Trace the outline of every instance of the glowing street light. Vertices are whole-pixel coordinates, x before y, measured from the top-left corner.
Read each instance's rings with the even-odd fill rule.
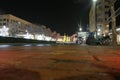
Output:
[[[97,0],[93,0],[93,2],[97,2]]]
[[[99,32],[102,30],[98,29]]]
[[[82,28],[80,26],[79,31],[82,31]]]
[[[79,31],[82,31],[81,21],[79,25],[78,23]]]

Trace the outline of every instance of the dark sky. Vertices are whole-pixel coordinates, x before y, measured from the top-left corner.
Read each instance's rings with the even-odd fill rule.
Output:
[[[117,10],[120,6],[120,0],[117,0],[115,4],[115,10]],[[120,26],[120,15],[118,15],[116,19],[117,23],[115,24],[118,26]],[[119,14],[120,13],[120,9],[118,12],[115,13]]]
[[[88,23],[90,3],[90,0],[0,0],[0,13],[7,13],[12,14],[23,19],[30,21],[30,22],[40,24],[45,25],[50,28],[54,31],[54,30],[62,34],[63,35],[65,33],[69,35],[74,34],[78,29],[78,22],[79,24],[81,20],[82,25],[84,28],[86,27]]]

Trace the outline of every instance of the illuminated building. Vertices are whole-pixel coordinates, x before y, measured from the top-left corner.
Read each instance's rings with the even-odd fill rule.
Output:
[[[109,33],[109,22],[107,20],[109,16],[110,6],[109,1],[111,0],[97,0],[96,5],[94,8],[94,4],[92,3],[89,15],[89,20],[90,28],[90,32],[97,32],[98,37],[99,36],[102,36],[103,34],[106,35]],[[95,8],[95,13],[94,14],[94,10]],[[96,18],[96,20],[93,19]],[[94,25],[95,23],[96,25],[97,26]]]
[[[44,40],[49,40],[47,41],[51,40],[52,34],[53,33],[50,28],[45,27],[47,26],[34,24],[32,23],[17,17],[10,14],[3,14],[5,15],[0,15],[0,36],[3,34],[2,29],[3,31],[3,27],[9,29],[8,32],[9,35],[6,36],[12,37],[16,37],[29,39]]]

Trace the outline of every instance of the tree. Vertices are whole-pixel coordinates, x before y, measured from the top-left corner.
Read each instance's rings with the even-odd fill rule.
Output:
[[[117,45],[117,39],[116,26],[116,20],[114,7],[114,0],[111,0],[110,7],[111,11],[110,9],[111,13],[112,19],[112,45],[115,46]]]

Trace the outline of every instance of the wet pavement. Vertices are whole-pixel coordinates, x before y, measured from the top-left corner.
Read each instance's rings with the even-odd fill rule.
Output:
[[[57,46],[14,46],[10,47],[0,48],[0,80],[120,80],[120,48],[119,46],[115,47],[109,46],[111,47],[105,46],[85,46],[67,45],[61,45]]]

